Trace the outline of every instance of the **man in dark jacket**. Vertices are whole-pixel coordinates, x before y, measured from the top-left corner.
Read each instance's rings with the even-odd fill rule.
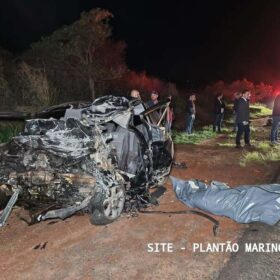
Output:
[[[222,123],[224,116],[225,104],[222,99],[223,98],[223,94],[221,93],[217,93],[216,96],[214,107],[214,114],[213,131],[215,132],[219,132],[220,134],[221,130]]]
[[[272,116],[272,121],[271,138],[271,142],[273,145],[278,144],[278,142],[276,142],[280,140],[280,139],[277,138],[277,130],[280,126],[280,93],[276,98],[274,102],[274,104]]]
[[[245,90],[241,92],[241,97],[238,102],[236,110],[236,116],[237,124],[238,128],[236,138],[236,148],[240,148],[241,146],[241,138],[244,132],[244,138],[246,147],[247,146],[251,146],[250,141],[250,126],[249,122],[250,114],[249,101],[251,94],[249,90]]]
[[[193,125],[195,118],[196,111],[195,106],[196,96],[193,92],[189,97],[186,106],[186,114],[187,112],[186,121],[186,131],[189,135],[190,134],[192,133]]]
[[[236,115],[237,107],[239,100],[241,96],[241,93],[240,92],[236,92],[234,95],[233,110],[233,118],[234,124],[233,131],[236,132],[237,132],[238,128],[237,123],[237,119]]]

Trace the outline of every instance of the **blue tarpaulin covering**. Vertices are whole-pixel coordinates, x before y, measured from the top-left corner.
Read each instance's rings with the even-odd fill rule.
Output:
[[[197,208],[214,214],[228,217],[240,223],[261,222],[271,225],[276,224],[280,219],[280,184],[248,185],[240,186],[235,188],[231,188],[224,183],[213,181],[208,185],[203,182],[196,180],[182,180],[171,176],[172,185],[178,199],[190,207]]]

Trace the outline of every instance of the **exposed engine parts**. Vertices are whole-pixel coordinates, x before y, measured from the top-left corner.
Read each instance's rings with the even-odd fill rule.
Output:
[[[115,220],[121,213],[125,205],[136,201],[149,203],[149,187],[162,184],[168,175],[172,164],[173,146],[169,132],[165,127],[164,116],[160,125],[154,125],[151,121],[143,103],[138,100],[129,101],[122,97],[106,96],[95,100],[92,104],[84,103],[74,103],[55,106],[36,114],[36,118],[26,121],[24,131],[0,149],[0,192],[12,197],[1,216],[4,223],[10,212],[10,207],[17,199],[21,200],[42,202],[46,207],[47,211],[42,210],[36,217],[38,221],[50,218],[59,218],[63,219],[83,209],[89,209],[92,224],[106,224]],[[167,107],[170,101],[168,100],[155,106],[154,111]]]

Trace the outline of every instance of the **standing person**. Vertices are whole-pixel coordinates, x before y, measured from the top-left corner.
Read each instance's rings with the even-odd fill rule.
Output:
[[[250,125],[249,121],[250,115],[250,111],[249,102],[251,94],[249,90],[243,90],[241,94],[241,97],[238,103],[236,112],[237,120],[237,124],[238,128],[236,136],[236,148],[241,148],[241,138],[244,132],[244,138],[246,147],[247,146],[251,146],[250,141]]]
[[[221,93],[217,93],[216,96],[214,107],[214,118],[213,127],[213,131],[216,132],[220,133],[221,131],[222,122],[224,117],[225,104],[222,99],[223,98],[223,94]]]
[[[275,99],[274,104],[272,116],[272,120],[271,137],[271,142],[273,145],[278,144],[278,142],[276,142],[280,140],[280,139],[277,139],[277,130],[280,125],[280,94],[278,94]]]
[[[150,100],[145,104],[147,109],[155,105],[160,101],[158,101],[159,95],[160,94],[156,91],[152,91],[151,93]],[[153,124],[157,124],[160,119],[161,113],[161,112],[157,110],[155,111],[154,111],[149,115]]]
[[[146,101],[146,106],[147,108],[151,107],[159,102],[158,100],[159,96],[159,93],[156,91],[152,91],[150,97],[150,99],[147,103]]]
[[[188,134],[192,134],[194,120],[195,120],[196,109],[195,106],[196,96],[193,92],[189,97],[186,106],[186,114],[187,112],[186,121],[186,131]]]
[[[140,102],[141,98],[140,92],[137,90],[133,89],[130,93],[129,100],[136,102],[138,101],[138,104],[135,103],[133,110],[135,115],[138,115],[144,111],[145,111],[145,109],[144,105]]]
[[[233,118],[234,126],[233,131],[236,132],[237,132],[238,128],[237,123],[237,108],[239,100],[240,100],[241,94],[240,92],[236,92],[234,95],[233,110]]]

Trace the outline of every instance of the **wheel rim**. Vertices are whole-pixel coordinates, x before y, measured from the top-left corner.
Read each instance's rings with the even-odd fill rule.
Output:
[[[111,188],[110,188],[107,196],[103,203],[104,214],[107,218],[112,219],[114,219],[118,217],[121,213],[123,209],[125,198],[125,196],[123,188],[120,186],[115,186]]]

